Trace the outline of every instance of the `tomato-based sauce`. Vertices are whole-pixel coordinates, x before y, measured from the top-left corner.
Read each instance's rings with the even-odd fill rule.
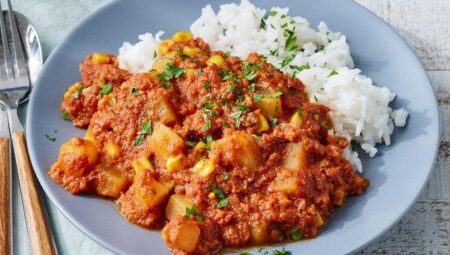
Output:
[[[333,124],[326,106],[309,102],[302,82],[279,71],[258,54],[250,54],[244,61],[220,51],[211,51],[206,43],[198,38],[170,44],[148,73],[132,74],[118,68],[117,59],[112,55],[88,56],[81,64],[82,80],[70,88],[64,97],[61,108],[72,119],[74,126],[83,127],[89,126],[85,138],[72,138],[62,146],[58,160],[49,170],[49,176],[73,194],[90,193],[115,200],[122,215],[131,222],[147,228],[161,228],[164,241],[175,254],[212,254],[225,247],[238,247],[317,237],[336,207],[343,205],[346,196],[362,194],[368,185],[368,181],[356,173],[342,151],[349,145],[346,139],[333,134]]]

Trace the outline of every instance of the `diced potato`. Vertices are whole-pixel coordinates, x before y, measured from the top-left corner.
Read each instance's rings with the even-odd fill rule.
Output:
[[[179,31],[172,36],[172,40],[177,43],[182,42],[188,42],[192,40],[193,39],[193,35],[190,32],[186,31]]]
[[[257,114],[258,121],[257,126],[257,130],[255,131],[259,134],[263,133],[264,132],[269,130],[269,125],[265,117],[261,114]]]
[[[164,56],[169,53],[170,48],[175,42],[171,39],[165,39],[167,40],[163,40],[158,46],[158,51],[160,55]]]
[[[72,96],[73,95],[77,92],[79,92],[82,88],[83,87],[82,83],[78,82],[69,87],[67,91],[65,92],[63,97],[65,101],[66,100],[69,100]]]
[[[177,117],[174,110],[173,109],[167,100],[163,97],[159,95],[157,95],[148,100],[148,103],[150,111],[149,113],[151,118],[153,117],[159,119],[160,122],[166,125],[172,124],[173,123],[177,121]]]
[[[116,157],[120,156],[121,150],[119,146],[113,142],[108,142],[105,146],[105,148],[106,154],[111,156]]]
[[[169,157],[178,155],[181,151],[184,146],[184,142],[182,138],[177,135],[172,129],[160,123],[155,123],[153,133],[150,137],[149,142],[149,147],[150,151],[154,153],[157,159],[164,164],[166,163]]]
[[[123,175],[117,170],[105,170],[98,173],[95,188],[97,194],[108,197],[114,198],[118,198],[123,190],[124,192],[129,183],[127,177]]]
[[[95,64],[106,64],[110,63],[110,58],[107,54],[97,53],[97,52],[92,55],[92,63]]]
[[[263,97],[260,101],[256,102],[256,104],[261,111],[265,116],[266,117],[281,117],[283,112],[282,106],[281,99],[280,97],[273,97],[269,94],[265,95],[263,95]]]
[[[200,49],[196,47],[191,47],[187,46],[183,48],[183,53],[189,56],[190,57],[194,57],[201,52],[201,49]]]
[[[167,197],[171,189],[165,185],[158,182],[151,176],[149,170],[143,170],[136,173],[134,177],[134,181],[131,188],[134,193],[136,202],[143,207],[150,209],[155,207],[162,203]]]
[[[177,53],[176,51],[172,51],[165,54],[164,55],[162,58],[157,59],[155,63],[153,64],[152,69],[157,73],[161,73],[165,71],[166,69],[166,65],[169,63],[173,62],[174,57]]]
[[[97,141],[94,135],[92,130],[93,128],[93,126],[91,125],[89,125],[84,137],[84,139],[90,141],[95,145],[97,144]]]
[[[67,154],[73,155],[74,159],[76,157],[85,157],[87,158],[90,165],[94,164],[97,160],[97,149],[93,143],[91,141],[79,138],[73,138],[67,142],[62,145],[60,149],[60,155],[69,155]]]
[[[261,244],[265,242],[266,241],[267,231],[268,228],[267,225],[257,224],[252,224],[250,227],[250,231],[252,243],[257,244]]]
[[[185,196],[181,194],[173,194],[170,198],[166,207],[165,212],[166,217],[169,221],[174,219],[177,216],[184,216],[186,213],[186,208],[190,208],[194,205],[187,200]]]
[[[170,157],[167,159],[166,166],[167,170],[172,173],[180,170],[183,169],[183,160],[184,156],[181,154],[176,156]]]
[[[153,170],[153,167],[150,161],[145,157],[141,157],[137,159],[132,163],[133,170],[136,172],[134,173],[136,173],[140,172],[144,170]]]
[[[291,116],[290,120],[290,123],[300,125],[302,124],[302,118],[299,113],[300,112],[296,112]]]
[[[299,185],[298,180],[294,174],[293,176],[291,171],[286,169],[279,169],[281,170],[277,170],[277,175],[271,186],[271,189],[276,192],[287,193],[295,193],[299,190]]]
[[[210,159],[202,159],[197,162],[191,170],[201,176],[206,177],[207,177],[214,172],[215,168],[214,162]]]
[[[224,60],[222,56],[217,54],[212,56],[206,61],[206,62],[208,66],[217,65],[215,66],[219,67],[223,64]]]
[[[258,145],[250,134],[244,132],[238,131],[229,136],[216,141],[216,142],[212,149],[215,153],[222,153],[225,160],[230,163],[238,167],[244,167],[250,170],[257,169],[260,163],[260,153]]]
[[[173,221],[169,223],[163,228],[162,233],[162,238],[165,242],[169,248],[174,249],[180,250],[187,253],[190,253],[194,251],[200,236],[201,230],[194,221],[184,219],[184,221]],[[182,218],[178,218],[181,220]]]
[[[305,151],[301,142],[296,142],[298,143],[289,143],[286,148],[286,150],[284,154],[282,166],[287,169],[292,170],[297,170],[304,167],[306,163],[307,160]]]
[[[342,189],[339,188],[333,193],[331,197],[332,197],[332,201],[335,205],[340,206],[342,205],[346,196],[346,192]]]

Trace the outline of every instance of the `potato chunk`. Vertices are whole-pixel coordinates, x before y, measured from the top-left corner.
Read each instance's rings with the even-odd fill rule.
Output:
[[[210,175],[214,172],[215,168],[214,162],[210,159],[204,159],[199,161],[198,161],[191,170],[199,175],[204,177],[208,177]]]
[[[153,97],[149,99],[148,103],[149,111],[149,116],[151,119],[155,119],[159,120],[162,124],[168,125],[173,123],[177,121],[177,117],[173,109],[167,100],[163,97],[159,95],[154,95]]]
[[[92,142],[81,138],[73,138],[61,146],[60,151],[59,159],[83,159],[83,158],[87,159],[87,165],[93,165],[97,160],[97,149]]]
[[[150,209],[157,206],[169,195],[170,189],[169,187],[160,183],[156,181],[148,170],[143,170],[137,172],[134,177],[134,182],[130,188],[134,194],[135,200],[141,207]]]
[[[165,242],[169,248],[189,253],[194,251],[195,249],[201,233],[199,226],[195,222],[184,217],[176,217],[174,220],[165,225],[162,231],[162,238]]]
[[[267,231],[268,230],[267,225],[261,224],[251,224],[250,228],[251,232],[251,237],[252,243],[257,244],[261,244],[265,242],[266,241]]]
[[[121,192],[125,190],[129,183],[127,177],[123,175],[118,171],[113,169],[101,169],[98,173],[96,177],[95,185],[95,189],[96,193],[102,196],[114,198],[118,198],[120,196]]]
[[[280,97],[274,97],[270,94],[263,94],[263,98],[257,102],[256,103],[256,104],[263,114],[267,117],[281,117],[283,112],[282,106],[281,99]]]
[[[307,161],[306,155],[305,151],[301,142],[296,142],[298,143],[290,143],[286,146],[286,150],[284,154],[282,166],[287,169],[292,170],[297,170],[304,167]]]
[[[169,157],[173,157],[178,155],[181,151],[184,146],[184,142],[182,138],[177,135],[172,129],[160,123],[156,123],[154,127],[154,131],[150,138],[149,143],[149,148],[151,152],[155,154],[156,159],[160,161],[161,163],[165,165]]]
[[[253,170],[259,166],[260,162],[260,153],[258,144],[254,141],[253,137],[249,134],[244,132],[234,132],[231,136],[225,137],[217,141],[212,148],[214,154],[223,154],[223,159],[229,163],[238,167],[244,167],[248,169]]]
[[[299,189],[299,181],[298,179],[291,170],[285,169],[279,169],[281,170],[277,170],[277,175],[271,186],[271,189],[276,192],[289,193],[295,193],[300,190]]]
[[[175,217],[180,216],[184,216],[186,213],[186,208],[190,208],[194,205],[187,200],[185,196],[181,194],[175,194],[170,197],[165,212],[166,217],[169,221],[175,219]]]

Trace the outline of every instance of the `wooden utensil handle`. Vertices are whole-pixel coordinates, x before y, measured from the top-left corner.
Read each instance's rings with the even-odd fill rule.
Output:
[[[11,232],[10,230],[11,226],[10,203],[10,177],[10,168],[9,143],[9,139],[6,137],[0,137],[0,254],[10,254],[11,236],[10,237]]]
[[[24,131],[17,131],[12,133],[12,137],[17,165],[23,203],[24,213],[26,218],[28,235],[30,243],[31,249],[33,255],[50,255],[55,254],[53,240],[48,227],[46,215],[38,190],[38,186],[30,163],[24,135]]]

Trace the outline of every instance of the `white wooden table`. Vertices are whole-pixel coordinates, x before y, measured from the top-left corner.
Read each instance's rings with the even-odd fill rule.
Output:
[[[379,240],[358,254],[450,254],[450,111],[450,0],[355,0],[371,10],[395,28],[416,52],[427,70],[437,94],[441,113],[442,134],[439,154],[432,177],[425,191],[418,201],[402,220]],[[109,0],[12,0],[16,10],[20,11],[30,18],[37,28],[44,46],[45,56],[64,37],[65,33],[91,11],[104,4]],[[51,203],[47,202],[57,245],[60,253],[73,255],[78,254],[111,254],[83,234],[62,216]],[[16,188],[14,196],[14,228],[15,254],[29,254],[29,250],[23,216],[21,211],[20,200]]]

